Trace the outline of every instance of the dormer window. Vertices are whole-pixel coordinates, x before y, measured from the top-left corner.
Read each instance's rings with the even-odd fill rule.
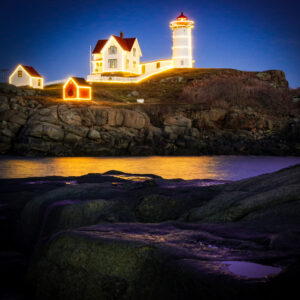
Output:
[[[133,48],[133,55],[135,58],[136,54],[136,48]]]
[[[109,54],[117,54],[117,47],[113,46],[110,46],[108,50]]]
[[[20,71],[22,70],[18,71],[18,77],[22,77],[22,71]]]

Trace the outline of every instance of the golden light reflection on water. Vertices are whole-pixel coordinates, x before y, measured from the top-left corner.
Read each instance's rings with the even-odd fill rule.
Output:
[[[282,157],[228,156],[210,156],[188,157],[165,157],[154,156],[150,157],[130,157],[114,158],[92,157],[74,157],[52,158],[25,158],[1,157],[0,162],[0,178],[18,178],[31,177],[54,176],[79,176],[91,173],[103,173],[112,170],[116,170],[128,173],[143,174],[155,174],[168,179],[176,178],[189,179],[207,179],[230,180],[235,180],[274,171],[300,162],[300,158],[294,157]]]
[[[116,170],[129,173],[142,174],[155,174],[169,179],[174,178],[192,179],[205,178],[210,178],[215,179],[221,175],[216,173],[216,167],[218,163],[217,157],[202,156],[204,157],[144,157],[108,158],[86,157],[43,158],[39,159],[18,159],[3,161],[1,167],[2,171],[1,178],[8,178],[36,177],[47,176],[79,176],[91,173],[103,173],[112,170]]]

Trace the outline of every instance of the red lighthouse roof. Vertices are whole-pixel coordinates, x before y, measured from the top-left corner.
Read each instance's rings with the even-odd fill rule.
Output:
[[[177,20],[183,19],[188,20],[188,19],[183,13],[182,11],[181,14],[181,15],[177,17]]]

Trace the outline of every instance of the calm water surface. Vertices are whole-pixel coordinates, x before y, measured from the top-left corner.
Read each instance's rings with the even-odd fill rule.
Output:
[[[300,163],[300,157],[284,157],[250,156],[210,156],[188,157],[162,157],[158,156],[146,157],[130,157],[114,158],[92,157],[74,157],[52,158],[31,158],[2,156],[0,159],[0,178],[15,178],[34,177],[51,176],[55,175],[60,176],[78,176],[90,173],[102,173],[111,170],[116,170],[129,173],[147,174],[155,174],[168,179],[176,178],[189,179],[237,180],[265,173],[269,173],[286,167]]]

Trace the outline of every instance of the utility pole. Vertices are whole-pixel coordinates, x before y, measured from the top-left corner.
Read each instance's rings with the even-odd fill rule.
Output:
[[[6,73],[8,70],[9,69],[3,68],[1,69],[0,70],[2,72],[2,76],[3,82],[6,82]]]
[[[89,52],[90,56],[90,76],[92,73],[92,59],[91,48],[91,44],[90,47],[90,54]]]

